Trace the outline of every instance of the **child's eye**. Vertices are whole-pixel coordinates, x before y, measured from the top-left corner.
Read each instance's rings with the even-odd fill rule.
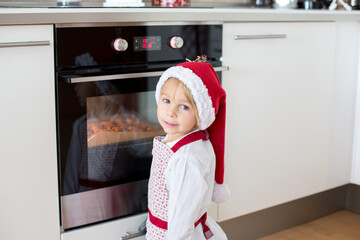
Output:
[[[189,107],[185,105],[181,105],[180,108],[183,110],[188,110],[189,108]]]
[[[162,101],[165,103],[170,103],[169,99],[165,98],[164,97]]]

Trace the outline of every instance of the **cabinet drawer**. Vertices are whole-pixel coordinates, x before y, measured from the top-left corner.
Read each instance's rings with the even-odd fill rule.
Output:
[[[125,218],[95,225],[90,226],[79,229],[67,231],[61,234],[61,239],[64,240],[85,240],[83,239],[90,240],[118,240],[128,232],[130,233],[137,232],[140,225],[146,220],[147,214],[145,213]],[[131,240],[144,240],[146,236],[139,236],[141,237],[134,238]]]

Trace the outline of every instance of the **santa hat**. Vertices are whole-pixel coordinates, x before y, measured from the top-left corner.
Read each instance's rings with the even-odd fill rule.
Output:
[[[192,94],[198,111],[199,123],[199,130],[207,130],[211,142],[213,146],[216,158],[215,183],[212,199],[213,201],[218,203],[223,202],[229,197],[229,191],[226,185],[224,183],[224,156],[225,130],[226,94],[220,83],[219,79],[214,69],[209,63],[203,62],[185,62],[187,63],[182,63],[168,69],[163,73],[156,87],[155,97],[158,104],[161,89],[165,82],[172,77],[177,79],[184,83],[190,90]]]

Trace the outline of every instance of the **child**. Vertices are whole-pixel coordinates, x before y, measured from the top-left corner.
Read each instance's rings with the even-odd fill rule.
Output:
[[[149,211],[149,217],[147,221],[147,240],[201,240],[205,239],[222,240],[227,239],[226,235],[213,219],[207,216],[206,212],[210,205],[212,197],[215,202],[221,202],[228,192],[220,193],[220,197],[213,195],[213,187],[222,189],[224,164],[225,91],[221,87],[220,82],[211,64],[199,62],[187,62],[168,69],[163,73],[156,87],[156,100],[158,104],[157,114],[159,123],[167,134],[166,137],[154,137],[153,158],[149,183],[148,205]]]

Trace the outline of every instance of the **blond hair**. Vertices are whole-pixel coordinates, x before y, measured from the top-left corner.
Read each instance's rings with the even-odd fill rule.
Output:
[[[191,105],[195,110],[196,117],[196,121],[197,123],[195,127],[196,127],[199,125],[200,121],[199,119],[197,107],[190,89],[181,81],[176,78],[175,78],[172,77],[165,81],[165,82],[161,89],[160,94],[167,90],[172,91],[171,94],[174,95],[176,90],[180,87],[182,87],[184,94],[187,99]]]

